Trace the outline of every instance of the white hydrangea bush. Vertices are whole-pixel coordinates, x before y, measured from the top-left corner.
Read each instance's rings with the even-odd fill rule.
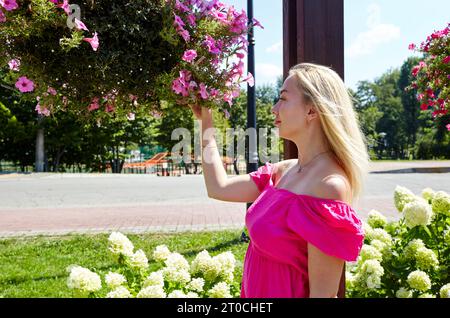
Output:
[[[377,298],[381,297],[414,298],[450,298],[450,196],[444,191],[435,192],[432,188],[423,189],[420,197],[405,187],[397,186],[394,193],[394,205],[402,216],[398,222],[388,222],[380,212],[373,210],[369,212],[368,219],[363,225],[365,236],[365,240],[357,261],[348,265],[346,275],[347,297],[370,297]]]
[[[108,249],[112,256],[118,263],[118,267],[104,275],[103,284],[100,275],[88,269],[74,264],[68,268],[69,276],[66,285],[73,290],[75,297],[105,298],[225,298],[240,297],[240,283],[235,280],[236,260],[235,256],[229,251],[213,256],[205,250],[197,254],[191,263],[182,255],[175,252],[171,252],[167,246],[161,244],[155,248],[150,258],[155,263],[156,271],[149,271],[150,265],[149,260],[143,250],[134,251],[134,245],[123,233],[113,232],[108,239]]]

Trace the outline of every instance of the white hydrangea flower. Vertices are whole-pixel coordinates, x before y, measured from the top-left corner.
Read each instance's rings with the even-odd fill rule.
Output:
[[[203,278],[193,278],[189,283],[187,286],[188,289],[194,291],[199,292],[203,292],[203,287],[204,289],[205,282]]]
[[[122,274],[111,272],[110,272],[105,275],[105,281],[107,286],[111,289],[115,289],[124,284],[125,282],[126,284],[126,279]]]
[[[130,256],[129,261],[129,265],[133,268],[145,270],[146,269],[149,267],[148,260],[143,250],[140,249]]]
[[[187,294],[187,298],[199,298],[199,295],[197,293],[193,292],[188,292]]]
[[[186,284],[191,280],[191,276],[189,272],[188,271],[184,269],[180,269],[172,267],[167,267],[162,270],[163,272],[164,277],[166,281],[176,283]]]
[[[157,285],[158,286],[149,286],[145,287],[137,294],[137,298],[166,298],[166,294],[161,286]]]
[[[368,224],[373,228],[383,228],[387,225],[387,221],[386,217],[376,210],[371,210],[368,214]]]
[[[418,298],[436,298],[436,296],[429,293],[426,293],[419,295]]]
[[[71,267],[71,271],[67,281],[67,284],[70,289],[73,289],[83,293],[89,293],[94,292],[100,290],[102,286],[100,276],[86,268],[79,266]]]
[[[106,295],[106,298],[132,298],[132,296],[129,290],[123,286],[120,286],[110,292]]]
[[[441,287],[440,292],[440,297],[443,298],[450,298],[450,283],[447,284]]]
[[[410,273],[407,278],[407,281],[410,287],[417,290],[425,292],[431,288],[431,281],[429,277],[425,272],[418,270],[417,270]]]
[[[132,243],[126,236],[119,232],[112,232],[109,237],[108,242],[109,240],[109,249],[113,254],[118,256],[121,255],[130,256],[134,253],[133,252],[134,247]]]
[[[211,257],[208,252],[205,250],[198,254],[191,264],[191,273],[194,275],[200,273],[202,274],[204,278],[208,281],[213,281],[224,272],[223,271],[222,262],[229,262],[228,267],[232,261],[228,260],[226,255],[219,257],[221,258],[215,257]]]
[[[405,223],[410,229],[416,226],[425,226],[430,224],[432,219],[433,213],[431,208],[429,204],[425,202],[419,201],[416,201],[405,204],[403,211]]]
[[[376,228],[375,230],[374,228],[371,234],[371,240],[378,240],[382,242],[388,246],[391,246],[392,244],[392,238],[390,234],[385,231],[385,230],[380,228]]]
[[[363,231],[366,238],[370,241],[372,239],[373,229],[368,223],[364,222],[362,222],[363,224]]]
[[[172,253],[171,252],[166,245],[160,245],[156,247],[153,253],[153,257],[156,261],[160,262],[164,262]]]
[[[380,261],[382,260],[382,256],[381,252],[376,249],[375,247],[368,245],[363,245],[360,252],[360,261],[362,262],[373,259]]]
[[[355,280],[354,281],[357,286],[362,289],[368,288],[369,289],[376,289],[381,287],[381,279],[384,274],[384,270],[379,261],[375,260],[367,260],[361,264],[361,266],[359,270],[355,276]]]
[[[208,252],[209,251],[203,250],[202,252],[198,253],[194,260],[192,261],[190,269],[192,274],[202,273],[203,272],[208,268],[212,258]]]
[[[160,271],[153,272],[147,277],[143,284],[143,287],[154,286],[164,286],[164,279],[163,272],[162,270],[158,270]]]
[[[234,279],[234,272],[236,264],[236,260],[234,256],[231,252],[228,251],[220,254],[212,258],[214,260],[212,261],[217,261],[220,265],[220,269],[221,271],[220,276],[227,282],[231,283]]]
[[[407,259],[414,259],[416,256],[417,250],[420,248],[425,248],[425,245],[421,239],[414,239],[408,243],[403,252],[404,257]]]
[[[171,253],[167,258],[165,261],[165,265],[169,268],[170,268],[187,271],[189,270],[189,264],[187,260],[181,254],[177,253]]]
[[[230,292],[230,288],[228,284],[224,282],[220,282],[215,285],[208,291],[208,295],[212,298],[232,298],[232,296]]]
[[[378,251],[382,252],[386,249],[387,245],[381,241],[379,240],[372,240],[370,243],[370,245],[377,249]]]
[[[416,200],[417,198],[410,190],[404,187],[400,186],[397,185],[394,192],[394,199],[395,207],[397,208],[398,212],[402,213],[405,204]]]
[[[443,191],[439,191],[435,193],[435,194],[432,201],[432,210],[437,214],[443,214],[447,216],[450,216],[450,195],[447,193]]]
[[[428,187],[424,189],[423,188],[422,195],[422,196],[425,200],[430,201],[433,199],[435,193],[434,190]]]
[[[188,298],[186,294],[179,290],[175,290],[171,292],[167,297],[168,298]]]
[[[396,298],[412,298],[413,295],[411,290],[405,289],[407,288],[401,287],[396,293]]]
[[[415,255],[416,259],[416,263],[418,268],[423,270],[437,268],[439,264],[438,258],[437,257],[433,250],[429,249],[425,247],[418,248]]]

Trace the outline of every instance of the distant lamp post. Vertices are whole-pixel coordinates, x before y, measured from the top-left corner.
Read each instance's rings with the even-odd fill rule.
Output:
[[[387,146],[387,142],[386,137],[387,133],[383,132],[379,133],[379,135],[381,139],[381,143],[382,143],[384,147],[381,152],[381,158],[383,154],[383,150],[386,150]]]

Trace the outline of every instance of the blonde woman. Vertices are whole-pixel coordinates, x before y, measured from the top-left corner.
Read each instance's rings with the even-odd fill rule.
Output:
[[[336,297],[345,261],[355,261],[362,246],[364,237],[361,222],[351,205],[361,191],[369,160],[366,145],[349,95],[341,78],[331,69],[323,66],[303,63],[293,67],[280,92],[280,98],[271,111],[276,117],[275,125],[279,128],[280,137],[290,140],[296,144],[299,158],[275,163],[267,163],[256,171],[246,175],[229,178],[224,170],[214,137],[203,135],[203,173],[209,198],[232,202],[254,202],[247,212],[245,221],[251,240],[245,257],[241,297],[254,298],[273,298]],[[195,116],[202,121],[202,130],[205,134],[213,125],[210,109],[191,106]]]

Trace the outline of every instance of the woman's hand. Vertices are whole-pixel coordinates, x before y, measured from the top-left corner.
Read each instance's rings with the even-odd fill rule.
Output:
[[[212,120],[212,110],[208,108],[199,106],[200,105],[189,105],[189,106],[193,112],[196,119],[204,121],[207,120]]]
[[[191,109],[193,113],[198,120],[201,120],[202,118],[202,107],[198,105],[189,105],[189,106]]]

